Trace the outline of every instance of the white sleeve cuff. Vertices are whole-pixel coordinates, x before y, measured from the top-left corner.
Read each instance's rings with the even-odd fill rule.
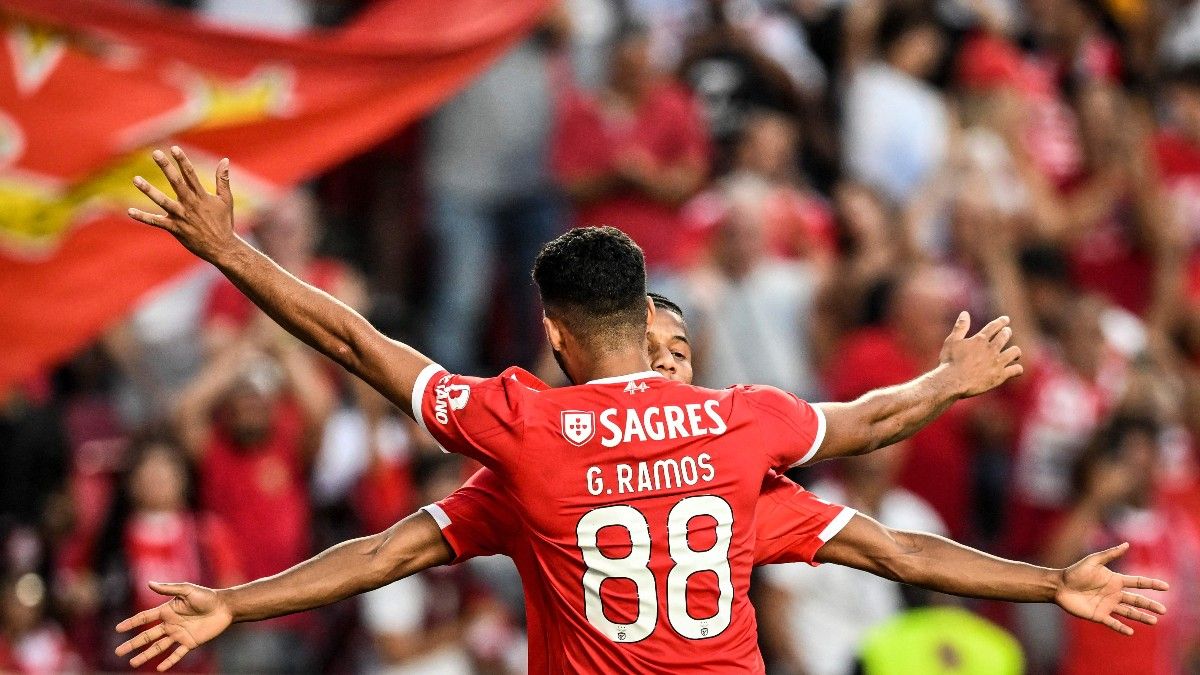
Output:
[[[851,520],[857,512],[854,508],[844,507],[842,511],[819,533],[818,538],[823,542],[827,542],[837,535]]]
[[[429,363],[419,374],[415,381],[411,398],[412,412],[414,418],[424,432],[429,433],[422,411],[423,407],[423,398],[428,386],[429,382],[437,372],[444,370],[441,366],[435,363]]]
[[[451,523],[449,516],[445,512],[438,504],[434,503],[421,507],[421,509],[430,515],[438,525],[440,529],[446,529]]]
[[[789,468],[801,466],[811,460],[816,454],[820,448],[825,436],[827,423],[823,412],[818,405],[808,404],[815,413],[817,420],[817,428],[813,442],[810,448],[802,458],[793,464]]]

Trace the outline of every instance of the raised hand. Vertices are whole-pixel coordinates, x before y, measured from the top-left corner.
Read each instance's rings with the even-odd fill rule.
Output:
[[[155,608],[141,612],[119,623],[116,627],[117,632],[125,632],[147,624],[158,623],[117,647],[115,651],[118,656],[124,656],[144,647],[145,649],[130,659],[130,666],[137,668],[174,646],[174,650],[156,667],[159,672],[167,671],[192,650],[211,640],[226,630],[232,623],[232,613],[220,595],[211,589],[187,583],[165,583],[151,582],[149,587],[157,593],[172,597],[169,601]]]
[[[134,178],[134,185],[164,211],[166,215],[154,214],[130,207],[127,214],[136,220],[168,231],[187,248],[198,256],[211,262],[216,255],[236,239],[233,227],[233,201],[229,181],[229,159],[221,159],[216,168],[216,194],[209,194],[202,185],[190,161],[180,147],[174,145],[171,149],[173,160],[160,150],[155,150],[152,156],[175,192],[176,199],[172,199],[140,176]]]
[[[1020,347],[1005,347],[1013,335],[1008,316],[1002,316],[988,323],[973,336],[966,337],[970,327],[970,315],[964,311],[959,316],[950,334],[945,341],[940,354],[940,362],[949,366],[958,389],[964,397],[974,396],[990,390],[1023,372],[1023,366],[1017,362],[1021,355]]]
[[[1075,616],[1102,624],[1123,635],[1133,635],[1133,629],[1118,619],[1117,616],[1153,626],[1157,621],[1157,615],[1165,614],[1166,609],[1163,604],[1126,589],[1168,590],[1168,582],[1147,577],[1123,575],[1114,572],[1105,566],[1128,551],[1129,543],[1123,543],[1118,546],[1088,556],[1063,571],[1062,586],[1056,594],[1055,602],[1066,611]]]

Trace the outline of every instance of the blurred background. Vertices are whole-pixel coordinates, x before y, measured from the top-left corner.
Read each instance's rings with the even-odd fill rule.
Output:
[[[700,384],[767,383],[812,400],[847,400],[930,369],[958,311],[969,308],[977,327],[999,313],[1011,315],[1026,374],[995,393],[959,403],[910,441],[870,456],[806,470],[795,477],[813,491],[898,527],[939,532],[994,553],[1058,567],[1124,540],[1132,544],[1118,571],[1169,579],[1171,615],[1127,639],[1044,606],[1018,606],[941,598],[835,566],[782,565],[759,570],[754,583],[763,650],[771,672],[835,675],[857,672],[1200,673],[1200,495],[1196,455],[1200,426],[1200,2],[1188,0],[563,0],[540,9],[532,27],[421,119],[293,189],[271,192],[246,223],[253,241],[281,265],[360,310],[385,332],[414,344],[451,370],[488,376],[516,363],[555,383],[563,380],[543,349],[539,307],[527,272],[540,245],[570,226],[608,224],[626,230],[645,250],[653,288],[685,307]],[[161,601],[144,586],[151,579],[226,585],[277,572],[342,539],[375,532],[456,488],[476,467],[439,452],[419,429],[376,394],[276,328],[211,267],[190,267],[113,316],[98,337],[0,391],[0,672],[117,671],[115,621]],[[524,668],[523,608],[516,571],[503,559],[483,559],[422,574],[325,610],[236,628],[178,666],[186,672],[520,673]],[[167,16],[240,32],[283,36],[335,30],[374,3],[348,0],[201,0],[179,4]],[[897,670],[896,656],[910,652],[926,666]]]

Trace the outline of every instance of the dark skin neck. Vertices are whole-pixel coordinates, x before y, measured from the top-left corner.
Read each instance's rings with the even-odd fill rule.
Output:
[[[631,340],[623,346],[601,350],[578,344],[573,340],[569,341],[574,348],[562,354],[568,376],[574,384],[582,384],[593,380],[624,375],[652,370],[649,358],[645,335],[643,332],[641,340]]]

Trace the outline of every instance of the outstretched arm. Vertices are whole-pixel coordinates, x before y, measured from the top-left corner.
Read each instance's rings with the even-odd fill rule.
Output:
[[[931,534],[894,530],[858,513],[840,532],[817,552],[816,560],[853,567],[889,579],[959,596],[1020,602],[1054,602],[1072,615],[1101,624],[1128,636],[1134,631],[1116,617],[1153,625],[1166,610],[1162,604],[1127,589],[1168,590],[1167,583],[1157,579],[1117,574],[1105,566],[1127,551],[1128,543],[1086,557],[1065,569],[1052,569],[999,558]]]
[[[450,562],[454,556],[432,517],[422,511],[408,517],[382,533],[341,543],[279,574],[227,589],[211,589],[188,583],[150,583],[155,592],[172,597],[168,602],[122,621],[116,628],[119,633],[152,623],[160,622],[117,647],[116,654],[123,656],[146,647],[129,661],[135,669],[175,645],[175,649],[157,668],[165,672],[192,650],[216,637],[235,622],[256,621],[321,607],[356,594],[375,589],[428,568]]]
[[[172,146],[173,160],[157,149],[152,155],[178,197],[173,200],[139,176],[134,179],[135,186],[166,212],[164,216],[130,208],[128,213],[132,218],[167,231],[193,253],[217,267],[228,279],[265,313],[292,334],[373,386],[402,410],[411,414],[411,396],[417,376],[431,360],[410,347],[384,336],[355,311],[328,294],[294,277],[237,235],[233,228],[233,200],[229,180],[229,161],[223,158],[216,169],[216,195],[207,193],[182,149]]]
[[[996,318],[969,339],[970,316],[962,311],[943,346],[938,367],[909,382],[872,391],[849,403],[820,403],[819,407],[826,418],[826,435],[819,449],[810,462],[867,453],[908,438],[935,419],[955,401],[989,391],[1022,372],[1022,366],[1017,361],[1022,354],[1018,347],[1005,348],[1012,335],[1007,316]]]

